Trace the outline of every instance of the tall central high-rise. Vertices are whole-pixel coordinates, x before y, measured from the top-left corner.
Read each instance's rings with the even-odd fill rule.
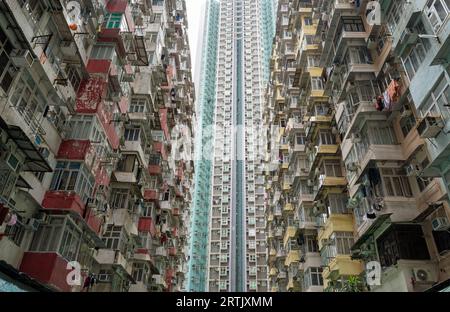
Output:
[[[206,7],[200,76],[199,121],[201,128],[197,134],[199,145],[196,155],[197,171],[192,220],[190,259],[188,279],[188,288],[192,291],[267,291],[267,273],[264,208],[265,202],[262,158],[264,147],[261,128],[264,93],[269,76],[269,61],[275,28],[274,0],[209,0]]]

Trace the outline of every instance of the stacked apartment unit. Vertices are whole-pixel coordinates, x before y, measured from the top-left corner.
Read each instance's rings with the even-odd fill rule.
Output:
[[[96,0],[58,1],[5,0],[0,3],[1,90],[0,95],[1,127],[0,157],[1,161],[0,198],[0,265],[3,271],[22,278],[9,280],[13,286],[32,283],[54,291],[89,291],[114,292],[179,291],[184,289],[191,183],[194,168],[191,157],[195,94],[192,81],[185,2],[181,0],[156,1]]]
[[[270,279],[272,291],[362,291],[423,291],[449,279],[450,222],[449,199],[449,120],[450,114],[449,57],[450,7],[447,1],[357,1],[336,0],[332,1],[280,1],[277,32],[272,61],[272,81],[267,93],[266,122],[278,128],[269,132],[271,139],[270,151],[276,149],[278,154],[268,158],[267,175],[269,194],[267,204]]]

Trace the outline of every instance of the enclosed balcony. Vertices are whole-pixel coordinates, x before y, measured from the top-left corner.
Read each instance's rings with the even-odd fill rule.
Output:
[[[89,169],[82,163],[78,162],[59,161],[56,166],[49,191],[46,193],[42,203],[43,209],[70,211],[83,216],[89,199],[92,197],[95,181],[93,176]]]
[[[73,219],[67,216],[49,216],[46,224],[39,225],[38,229],[35,233],[28,252],[25,252],[21,263],[20,270],[43,283],[55,286],[61,291],[71,291],[71,286],[67,283],[66,278],[70,271],[67,267],[69,262],[78,260],[79,251],[79,247],[83,239],[82,229],[77,226]]]
[[[350,0],[333,0],[331,1],[326,1],[322,2],[326,5],[325,11],[317,30],[321,34],[322,44],[322,50],[326,52],[331,50],[332,48],[334,38],[339,35],[338,29],[342,23],[341,16],[349,16],[354,15],[355,9],[356,9],[355,2]],[[327,56],[328,53],[323,53],[323,57],[322,64],[326,64]]]

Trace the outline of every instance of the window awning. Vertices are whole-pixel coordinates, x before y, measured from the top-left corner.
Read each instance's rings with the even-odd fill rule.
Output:
[[[389,219],[392,214],[393,213],[387,213],[389,214],[384,214],[379,216],[370,226],[365,232],[355,243],[352,247],[351,250],[353,251],[359,249],[361,245],[365,243],[384,222]]]
[[[16,182],[16,187],[27,189],[33,189],[31,185],[27,182],[26,181],[23,177],[19,175],[19,176]]]
[[[25,154],[26,158],[24,164],[23,171],[32,172],[52,172],[52,169],[48,163],[23,131],[20,127],[8,125],[6,131],[10,138],[14,141],[21,151]]]
[[[443,203],[435,203],[437,204],[433,204],[427,205],[429,206],[412,221],[414,222],[420,223],[422,222],[430,215],[437,210],[443,207]]]

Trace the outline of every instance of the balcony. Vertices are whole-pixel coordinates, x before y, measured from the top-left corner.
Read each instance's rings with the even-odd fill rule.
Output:
[[[144,200],[149,201],[158,201],[160,195],[158,190],[156,189],[146,189],[145,191],[144,189],[144,194],[143,196]]]
[[[141,140],[133,141],[128,141],[126,140],[120,150],[124,153],[132,154],[136,154],[138,155],[139,163],[144,166],[146,167],[148,164],[148,156],[147,158],[144,152],[145,145],[146,143],[145,142]]]
[[[152,275],[152,284],[158,287],[166,288],[167,286],[164,276],[159,274],[156,274]]]
[[[112,265],[120,268],[124,271],[130,276],[131,276],[132,270],[132,266],[130,262],[128,260],[119,250],[101,249],[100,249],[95,257],[95,259],[99,264]]]
[[[314,200],[318,200],[322,195],[326,189],[328,189],[341,190],[347,186],[347,179],[344,177],[340,177],[321,175],[319,178],[317,190],[314,193]]]
[[[155,251],[155,257],[167,257],[167,251],[165,247],[157,247]]]
[[[312,152],[309,156],[310,160],[310,163],[309,172],[314,172],[314,168],[316,168],[322,158],[322,157],[331,156],[336,156],[339,150],[339,145],[337,144],[321,144],[317,146],[314,146],[314,148]]]
[[[132,213],[127,209],[113,209],[112,212],[112,217],[108,222],[113,221],[115,226],[123,226],[128,234],[136,236],[138,235],[138,230],[137,225],[138,221],[138,217],[136,214]],[[112,223],[107,223],[110,224]]]
[[[154,222],[154,220],[150,217],[141,217],[139,218],[138,229],[139,233],[149,233],[153,236],[155,236],[156,232],[156,228]]]
[[[327,55],[332,47],[333,40],[336,34],[336,29],[338,29],[338,25],[340,20],[341,15],[352,15],[356,9],[355,4],[348,0],[331,0],[332,4],[325,16],[327,22],[323,17],[317,31],[322,33],[322,51],[328,51],[328,53],[322,53],[322,57],[321,64],[325,64]]]
[[[153,176],[157,175],[161,175],[162,173],[162,169],[160,165],[149,165],[148,170],[149,174]]]
[[[67,284],[66,278],[70,272],[67,268],[68,261],[61,257],[58,253],[36,252],[25,252],[19,270],[44,284],[55,287],[60,291],[67,292],[71,292],[71,286]]]

